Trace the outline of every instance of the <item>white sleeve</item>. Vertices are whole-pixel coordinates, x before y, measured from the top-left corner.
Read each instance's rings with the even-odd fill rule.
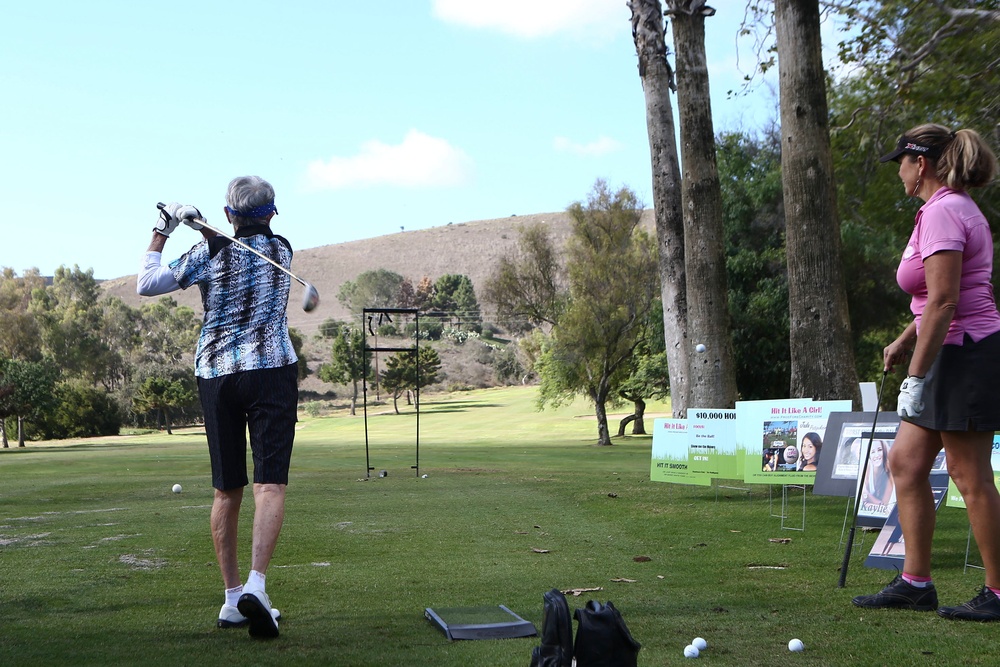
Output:
[[[181,289],[169,267],[161,265],[161,252],[151,252],[144,253],[141,269],[137,278],[137,293],[142,296],[155,296]]]

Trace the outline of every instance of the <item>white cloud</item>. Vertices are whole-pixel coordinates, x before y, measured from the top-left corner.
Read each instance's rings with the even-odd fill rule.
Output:
[[[553,146],[558,152],[566,152],[581,156],[600,156],[620,150],[622,146],[617,140],[602,136],[596,140],[586,144],[582,144],[574,142],[567,138],[559,136],[554,139]]]
[[[568,32],[578,36],[594,36],[604,39],[628,29],[630,14],[623,0],[433,0],[433,12],[436,17],[446,22],[473,28],[489,29],[526,38],[535,38],[547,36],[560,32]]]
[[[307,180],[311,186],[322,189],[336,189],[377,185],[391,185],[405,187],[443,187],[461,185],[472,181],[474,165],[470,157],[444,139],[431,136],[416,130],[410,130],[399,145],[389,145],[377,140],[373,140],[363,143],[359,154],[348,157],[333,156],[328,161],[316,160],[307,166]]]

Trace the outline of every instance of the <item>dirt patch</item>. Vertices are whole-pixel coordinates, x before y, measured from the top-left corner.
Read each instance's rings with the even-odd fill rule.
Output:
[[[146,570],[159,569],[165,566],[167,562],[165,559],[155,558],[146,558],[130,554],[124,554],[119,557],[119,562],[130,567],[131,569],[140,570]]]
[[[50,533],[35,534],[17,537],[11,537],[0,534],[0,547],[13,546],[39,546],[47,543],[44,538],[49,537]]]

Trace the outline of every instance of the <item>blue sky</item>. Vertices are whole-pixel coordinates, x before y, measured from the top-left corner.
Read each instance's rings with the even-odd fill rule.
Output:
[[[19,273],[34,266],[49,276],[60,265],[90,269],[101,279],[133,274],[148,243],[158,200],[196,204],[212,223],[222,227],[225,186],[235,175],[258,174],[275,185],[279,214],[272,226],[300,249],[461,222],[561,210],[586,196],[597,178],[633,188],[646,203],[651,201],[649,158],[642,93],[625,0],[384,0],[380,2],[178,0],[171,2],[33,0],[6,7],[0,51],[3,117],[0,127],[0,190],[4,211],[0,264]],[[736,40],[744,2],[717,0],[718,14],[706,22],[715,131],[762,128],[778,115],[773,81],[736,100],[727,97],[754,65],[753,39]],[[176,257],[200,237],[182,227],[168,243],[165,256]]]

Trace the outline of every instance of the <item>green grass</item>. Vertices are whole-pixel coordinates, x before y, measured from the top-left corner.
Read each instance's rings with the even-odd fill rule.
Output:
[[[369,414],[371,465],[390,474],[365,480],[365,428],[361,416],[302,417],[296,442],[284,529],[268,577],[268,593],[284,615],[278,640],[254,643],[242,630],[219,631],[213,625],[223,594],[207,524],[212,495],[203,433],[198,429],[0,450],[0,665],[208,665],[231,664],[482,666],[526,666],[538,638],[450,642],[422,616],[426,607],[472,607],[503,604],[540,627],[544,590],[603,587],[569,601],[573,609],[590,599],[613,600],[642,647],[639,665],[681,665],[683,647],[698,634],[710,643],[700,660],[717,665],[996,664],[993,626],[943,621],[932,614],[862,611],[851,607],[850,597],[879,589],[893,574],[864,568],[860,551],[854,557],[845,590],[837,587],[846,499],[807,495],[804,532],[781,529],[781,487],[754,486],[750,493],[724,488],[682,486],[649,482],[650,437],[629,437],[598,449],[592,411],[584,402],[536,413],[533,388],[515,388],[426,397],[421,414],[420,479],[414,472],[414,415]],[[943,508],[935,544],[935,574],[944,605],[971,599],[983,578],[980,570],[963,571],[968,523],[964,511]],[[251,512],[243,512],[241,562],[246,574]],[[801,525],[801,492],[793,489],[787,525]],[[790,654],[785,645],[794,636],[806,642],[804,654]],[[175,482],[185,487],[179,496],[169,491]]]

